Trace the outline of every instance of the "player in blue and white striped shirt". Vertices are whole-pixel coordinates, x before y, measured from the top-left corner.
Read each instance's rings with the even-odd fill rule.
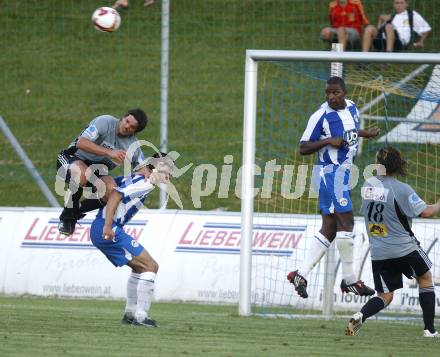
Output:
[[[150,255],[144,247],[124,231],[123,227],[139,211],[150,192],[160,183],[168,183],[173,171],[173,161],[165,156],[159,157],[155,154],[154,166],[147,161],[137,166],[134,173],[126,177],[119,177],[115,179],[117,186],[111,194],[105,207],[100,209],[91,227],[91,239],[93,244],[116,266],[128,265],[132,271],[127,283],[127,297],[125,313],[121,323],[149,327],[157,327],[156,322],[148,317],[148,313],[154,291],[155,278],[158,270],[158,264]],[[149,170],[145,171],[146,165]],[[142,171],[142,175],[138,174]]]
[[[298,270],[290,272],[287,277],[299,295],[304,298],[308,298],[306,276],[321,259],[335,237],[341,261],[343,279],[341,283],[341,290],[359,295],[374,295],[374,290],[365,285],[361,280],[356,281],[353,269],[353,233],[354,221],[349,183],[350,173],[357,151],[360,137],[370,138],[379,135],[379,128],[373,128],[366,130],[360,129],[359,113],[357,108],[353,102],[345,98],[346,88],[343,79],[336,77],[332,77],[327,81],[326,90],[326,101],[310,118],[300,141],[300,154],[305,155],[317,153],[317,167],[320,174],[313,178],[314,184],[319,192],[319,206],[322,217],[322,225],[320,231],[312,239],[306,260]]]

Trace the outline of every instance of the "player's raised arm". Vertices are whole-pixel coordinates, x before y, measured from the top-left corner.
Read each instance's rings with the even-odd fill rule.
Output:
[[[372,138],[377,137],[380,133],[380,129],[377,127],[372,127],[374,128],[364,129],[360,129],[359,132],[359,136],[361,137],[368,138]]]
[[[420,215],[420,217],[424,218],[428,218],[437,215],[440,211],[440,198],[435,204],[429,205],[428,205]]]
[[[117,208],[122,198],[122,194],[116,190],[111,193],[109,198],[107,204],[105,212],[105,223],[103,229],[103,238],[106,240],[111,240],[114,238],[115,234],[113,230],[112,229],[113,218],[115,214]]]

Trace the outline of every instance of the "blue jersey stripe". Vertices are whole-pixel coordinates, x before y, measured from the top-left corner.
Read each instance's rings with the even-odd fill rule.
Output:
[[[348,164],[352,164],[356,155],[359,142],[359,134],[360,126],[358,109],[352,101],[346,99],[346,107],[342,110],[334,110],[325,102],[316,112],[311,115],[306,129],[302,137],[302,141],[316,141],[331,137],[337,137],[344,138],[348,145],[338,148],[328,145],[319,150],[317,163],[321,165],[327,165],[332,164],[337,165]]]
[[[322,127],[325,116],[325,114],[323,114],[319,120],[312,133],[310,137],[309,141],[318,141],[322,134]]]
[[[135,214],[141,209],[148,195],[155,187],[143,176],[131,174],[129,177],[120,177],[114,178],[118,185],[119,186],[115,189],[122,194],[122,198],[115,213],[113,220],[118,226],[123,226],[132,219]],[[96,217],[105,218],[104,211],[105,208],[101,208]]]

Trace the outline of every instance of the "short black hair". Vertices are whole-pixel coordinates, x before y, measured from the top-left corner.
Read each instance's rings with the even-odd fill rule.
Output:
[[[155,152],[152,156],[153,159],[158,158],[162,158],[167,156],[167,153],[161,152]],[[152,164],[150,164],[147,166],[151,169],[149,170],[152,170],[156,167]]]
[[[344,80],[340,77],[336,76],[333,76],[329,78],[326,83],[328,85],[339,85],[342,89],[345,93],[346,92],[346,88]]]
[[[378,150],[376,157],[377,163],[383,165],[386,170],[386,175],[391,175],[398,174],[396,175],[406,176],[406,164],[407,164],[406,160],[402,157],[401,152],[397,149],[391,146],[387,146]]]
[[[141,109],[139,108],[137,108],[128,110],[125,116],[127,116],[132,115],[136,120],[138,123],[138,127],[136,131],[137,132],[141,132],[147,126],[148,120],[147,114]]]

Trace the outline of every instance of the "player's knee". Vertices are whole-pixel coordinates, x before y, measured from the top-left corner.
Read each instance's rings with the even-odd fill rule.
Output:
[[[159,268],[159,266],[157,262],[153,259],[151,257],[149,258],[142,259],[141,263],[142,265],[142,272],[152,272],[157,273]]]
[[[87,185],[88,181],[85,175],[81,175],[80,177],[80,181],[79,183],[81,187],[85,187]]]
[[[157,273],[159,268],[159,266],[157,262],[154,259],[150,258],[152,259],[147,259],[149,260],[145,262],[145,267],[146,271]]]
[[[331,32],[329,28],[325,28],[323,29],[322,29],[320,34],[320,38],[325,41],[330,41],[332,36]]]
[[[354,218],[352,217],[345,217],[344,219],[340,219],[337,224],[337,230],[339,231],[352,232],[354,228]]]
[[[417,281],[419,285],[419,287],[428,287],[433,285],[431,271],[428,270],[428,271],[419,277],[416,278]]]
[[[343,231],[352,232],[354,228],[354,222],[348,222],[348,223],[344,225],[343,229],[345,230]]]
[[[342,26],[337,28],[337,32],[338,36],[345,36],[346,32],[346,28]]]
[[[157,273],[159,268],[159,264],[155,261],[153,260],[152,272],[153,270],[156,274]]]
[[[336,237],[337,232],[336,229],[335,227],[335,229],[328,233],[328,235],[325,235],[329,241],[333,241]]]
[[[73,182],[82,187],[84,187],[87,183],[87,179],[85,176],[77,166],[72,166],[69,168],[70,178],[70,182],[73,183]]]
[[[375,26],[369,25],[365,28],[364,32],[366,35],[370,35],[370,36],[374,35],[374,34],[376,30]]]
[[[324,228],[323,226],[319,232],[331,242],[332,241],[335,239],[337,231],[336,226],[333,228]]]
[[[75,181],[78,184],[83,187],[87,184],[87,178],[85,174],[85,164],[78,160],[71,164],[70,164],[68,169],[70,174],[71,180]]]
[[[384,302],[385,306],[387,306],[392,302],[393,298],[393,292],[388,292],[386,293],[378,293],[378,295]]]
[[[388,23],[385,25],[385,29],[388,33],[388,31],[393,31],[394,33],[394,28],[392,24]]]
[[[333,241],[335,239],[337,231],[337,226],[336,221],[329,219],[324,219],[321,228],[319,232],[326,237],[329,241]]]

